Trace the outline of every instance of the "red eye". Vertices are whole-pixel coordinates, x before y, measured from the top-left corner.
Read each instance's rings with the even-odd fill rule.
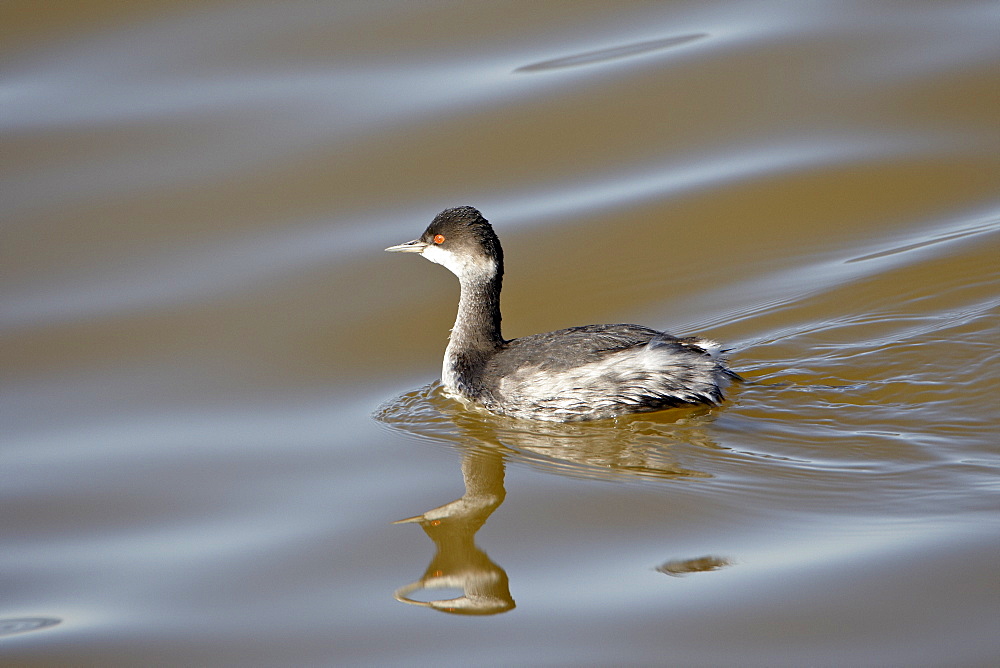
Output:
[[[441,234],[436,234],[433,239],[434,244],[440,244],[444,242],[445,240],[445,236]]]

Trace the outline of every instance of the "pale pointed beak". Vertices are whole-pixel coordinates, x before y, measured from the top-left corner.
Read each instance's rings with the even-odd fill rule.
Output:
[[[383,250],[391,252],[422,253],[428,246],[428,244],[418,239],[402,244],[391,246]]]

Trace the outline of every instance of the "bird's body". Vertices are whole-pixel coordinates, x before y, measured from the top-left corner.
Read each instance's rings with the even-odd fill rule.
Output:
[[[440,213],[419,239],[386,249],[398,252],[416,252],[456,273],[461,283],[458,317],[451,333],[442,368],[442,384],[449,390],[494,412],[515,417],[556,421],[569,421],[610,418],[624,414],[651,411],[684,404],[721,403],[724,383],[738,376],[727,368],[717,343],[699,338],[678,338],[650,328],[626,324],[589,325],[507,340],[501,336],[499,299],[503,273],[503,252],[490,224],[473,207],[457,207]]]

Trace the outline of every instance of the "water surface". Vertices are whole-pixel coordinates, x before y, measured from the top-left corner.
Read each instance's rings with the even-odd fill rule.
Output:
[[[997,662],[1000,363],[1000,77],[997,9],[990,3],[636,3],[311,3],[89,3],[87,12],[8,1],[1,10],[0,371],[4,597],[0,603],[0,663],[7,665],[915,665],[988,666]],[[380,249],[416,237],[438,210],[474,204],[493,222],[505,247],[504,333],[510,337],[592,322],[631,322],[724,340],[746,382],[719,408],[679,409],[592,424],[540,425],[488,416],[444,398],[435,382],[458,287],[442,268]]]

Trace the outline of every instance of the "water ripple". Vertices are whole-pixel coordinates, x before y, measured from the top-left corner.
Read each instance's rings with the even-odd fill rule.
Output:
[[[708,37],[707,33],[696,33],[661,39],[644,41],[620,46],[596,50],[548,60],[531,64],[517,68],[514,72],[533,72],[544,71],[589,65],[635,56],[678,46]]]
[[[61,620],[57,618],[41,617],[27,617],[23,618],[16,618],[0,619],[0,636],[5,636],[43,629],[59,624]]]
[[[405,394],[383,405],[374,416],[379,422],[393,430],[434,442],[476,451],[501,452],[512,461],[529,464],[556,473],[577,477],[617,480],[632,478],[658,479],[709,478],[710,474],[690,468],[679,460],[692,448],[718,449],[706,431],[714,413],[711,408],[703,407],[671,409],[657,413],[626,416],[613,420],[584,423],[545,423],[501,417],[462,404],[445,396],[438,382]]]

